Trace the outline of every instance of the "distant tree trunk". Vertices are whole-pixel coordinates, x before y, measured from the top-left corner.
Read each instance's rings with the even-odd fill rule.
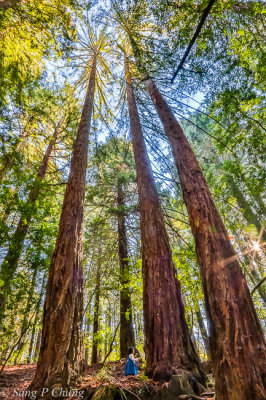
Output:
[[[98,345],[99,341],[98,337],[99,329],[99,312],[100,292],[100,287],[101,271],[100,264],[99,262],[97,266],[96,277],[95,298],[94,304],[93,325],[93,341],[92,346],[91,363],[92,365],[97,363],[98,361]]]
[[[91,317],[92,300],[94,295],[94,291],[90,296],[88,300],[87,304],[84,310],[85,318],[85,324],[86,328],[84,334],[85,337],[88,337],[90,334],[91,319],[90,315]],[[89,347],[86,343],[85,348],[85,366],[88,366],[89,360]]]
[[[169,380],[178,368],[199,372],[204,380],[204,375],[201,371],[200,363],[191,341],[184,313],[180,284],[176,277],[168,236],[166,231],[161,207],[145,145],[133,89],[127,59],[125,56],[125,67],[127,98],[134,155],[136,164],[141,228],[142,254],[143,289],[144,330],[145,336],[146,374],[155,380]]]
[[[23,331],[24,333],[26,326],[27,328],[29,318],[29,314],[31,310],[32,306],[32,300],[34,292],[38,270],[36,266],[35,267],[33,272],[32,279],[30,289],[28,294],[27,303],[25,309],[23,313],[24,315],[21,326],[21,335]],[[25,335],[24,335],[18,346],[16,353],[17,351],[17,353],[14,364],[18,364],[16,363],[21,361],[20,360],[21,354],[25,345],[26,341]],[[37,311],[36,309],[36,313],[37,315]]]
[[[51,140],[47,148],[41,164],[39,167],[35,181],[31,190],[30,191],[26,209],[22,213],[15,231],[13,235],[5,258],[1,266],[0,279],[4,282],[1,288],[0,299],[0,327],[4,318],[5,305],[7,301],[9,292],[11,288],[12,279],[17,269],[18,262],[23,249],[23,243],[28,232],[33,213],[33,208],[39,196],[41,186],[40,184],[46,173],[50,157],[56,141],[56,133]]]
[[[243,211],[244,216],[247,222],[250,224],[255,226],[259,236],[260,234],[264,242],[266,242],[266,232],[264,231],[264,227],[257,216],[253,211],[250,205],[234,180],[234,177],[228,174],[226,174],[226,179],[232,191],[233,196],[235,197],[239,206]]]
[[[207,356],[207,357],[209,361],[211,360],[210,343],[209,337],[204,323],[204,319],[198,303],[198,308],[196,311],[196,315],[200,330]]]
[[[35,347],[34,356],[34,361],[38,359],[40,348],[41,344],[42,334],[41,330],[39,330],[37,336]]]
[[[106,355],[108,351],[109,338],[111,330],[111,305],[112,304],[108,303],[107,309],[105,313],[105,320],[104,324],[105,328],[104,345],[104,360],[106,357]]]
[[[35,324],[37,323],[37,313],[33,324],[33,325],[31,333],[31,337],[30,340],[28,353],[27,358],[27,364],[30,364],[32,360],[32,356],[33,350],[34,340],[35,336],[36,328]]]
[[[210,322],[210,339],[212,360],[214,365],[217,399],[222,400],[234,399],[248,400],[252,399],[261,400],[265,398],[263,378],[265,371],[265,367],[263,357],[265,353],[265,343],[262,330],[243,274],[235,252],[231,244],[222,220],[217,210],[200,167],[186,138],[183,131],[170,108],[151,79],[147,78],[144,82],[161,120],[169,140],[178,170],[184,199],[187,209],[197,252],[205,297],[205,302]]]
[[[85,333],[85,337],[89,335],[90,325],[90,321],[88,317],[86,315],[85,322],[86,329]],[[88,365],[88,363],[89,355],[88,348],[89,347],[85,346],[85,359],[84,357],[85,367],[89,366]]]
[[[28,390],[34,390],[38,392],[37,398],[40,398],[40,392],[44,386],[51,390],[59,387],[66,389],[76,385],[80,378],[83,371],[82,336],[83,294],[82,249],[84,199],[88,149],[88,141],[94,97],[97,56],[96,52],[93,60],[88,87],[75,143],[73,149],[69,178],[66,188],[60,220],[58,236],[50,266],[44,309],[42,339],[39,358],[34,379]],[[51,398],[51,391],[46,397]]]
[[[118,235],[119,253],[120,275],[120,282],[121,286],[120,293],[120,357],[124,358],[128,356],[128,347],[135,347],[135,339],[132,318],[132,308],[130,292],[128,285],[129,285],[129,278],[130,274],[128,257],[127,237],[125,219],[125,199],[122,182],[118,180],[117,189],[118,221]]]
[[[33,324],[33,326],[29,348],[27,359],[27,364],[30,364],[32,359],[33,348],[35,335],[37,322],[38,322],[40,312],[40,308],[43,294],[44,294],[45,282],[45,276],[44,274],[42,281],[40,296],[36,306],[35,316]]]

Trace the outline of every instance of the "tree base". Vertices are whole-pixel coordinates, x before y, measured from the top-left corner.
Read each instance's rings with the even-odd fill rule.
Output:
[[[196,376],[189,372],[185,372],[185,371],[177,375],[173,375],[171,380],[169,383],[165,383],[162,388],[161,399],[164,400],[176,400],[177,396],[184,395],[198,396],[206,391],[206,390],[201,384]]]
[[[134,400],[138,399],[143,400],[170,400],[201,399],[203,398],[198,396],[205,392],[206,390],[199,382],[197,378],[192,373],[185,371],[181,371],[183,372],[177,375],[173,375],[171,380],[169,383],[165,383],[161,386],[155,385],[151,380],[149,383],[145,383],[142,387],[137,387],[134,389],[131,385],[130,389],[127,387],[111,385],[102,385],[97,388],[88,387],[83,389],[83,400],[126,400]]]
[[[62,374],[57,374],[59,375],[54,375],[50,377],[48,383],[42,384],[44,383],[39,383],[34,380],[28,388],[27,390],[28,394],[26,395],[25,400],[31,400],[32,398],[31,393],[36,391],[35,400],[46,400],[65,399],[69,396],[66,394],[72,394],[74,388],[78,386],[81,382],[82,378],[81,374],[73,374],[72,378],[68,384],[63,384],[67,379],[62,378]]]

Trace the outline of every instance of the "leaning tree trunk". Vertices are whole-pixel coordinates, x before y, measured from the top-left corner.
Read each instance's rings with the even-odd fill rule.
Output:
[[[76,140],[74,144],[69,177],[65,192],[57,239],[50,267],[45,299],[41,348],[35,376],[29,390],[35,390],[39,392],[44,387],[48,387],[50,391],[46,398],[51,398],[51,389],[56,388],[68,388],[77,384],[83,371],[82,334],[81,330],[83,309],[83,282],[82,259],[82,233],[85,185],[88,147],[88,142],[95,89],[97,54],[95,52],[88,86]]]
[[[100,285],[101,273],[100,264],[101,260],[100,260],[97,266],[96,277],[95,296],[93,314],[93,331],[92,335],[93,339],[92,347],[91,362],[92,365],[97,363],[98,361],[98,346],[99,340],[98,336],[99,332],[99,316],[100,294]]]
[[[12,279],[17,269],[18,261],[22,251],[25,238],[28,232],[33,213],[33,208],[39,196],[41,185],[40,187],[41,182],[45,176],[47,170],[50,157],[56,141],[56,132],[47,148],[41,164],[38,169],[37,175],[32,188],[30,191],[27,203],[28,206],[22,213],[15,231],[13,235],[6,255],[1,267],[0,279],[4,282],[1,288],[0,299],[0,325],[1,327],[4,317],[5,307],[11,287]]]
[[[118,217],[118,235],[119,253],[120,275],[120,282],[121,286],[120,293],[120,357],[124,358],[128,356],[128,347],[135,347],[135,338],[132,317],[132,307],[129,286],[129,278],[130,274],[128,258],[128,254],[127,237],[125,219],[125,197],[122,182],[118,180],[117,187],[117,195]]]
[[[204,380],[204,376],[201,372],[200,362],[191,342],[185,317],[180,284],[176,277],[168,236],[166,231],[161,207],[146,149],[134,94],[127,58],[125,58],[126,88],[133,148],[136,165],[140,215],[142,250],[143,294],[144,326],[146,365],[146,374],[155,380],[169,380],[176,369],[180,368],[199,372]]]
[[[248,400],[252,399],[260,400],[265,399],[263,378],[265,373],[264,357],[265,353],[265,342],[260,324],[243,274],[235,252],[231,244],[223,222],[217,210],[200,167],[186,138],[183,131],[170,108],[151,79],[145,79],[145,85],[156,108],[169,140],[178,170],[184,199],[188,213],[192,232],[194,236],[197,255],[199,261],[207,311],[210,322],[210,336],[211,352],[216,382],[217,400]]]

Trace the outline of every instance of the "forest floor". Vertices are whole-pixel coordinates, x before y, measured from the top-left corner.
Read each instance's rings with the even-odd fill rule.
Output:
[[[121,392],[121,398],[129,398],[143,399],[141,392],[146,393],[145,398],[157,399],[157,394],[161,388],[160,384],[146,378],[141,370],[138,377],[125,377],[124,375],[126,360],[122,360],[114,362],[109,362],[104,365],[102,364],[87,367],[85,373],[84,377],[79,387],[79,395],[70,396],[69,399],[74,400],[84,400],[91,399],[96,390],[102,387],[114,387]],[[36,364],[26,365],[7,366],[0,376],[0,400],[22,400],[26,395],[26,390],[34,376]],[[193,396],[183,395],[174,397],[177,400],[213,400],[215,394],[211,383],[207,392],[203,393],[199,396]],[[210,382],[212,382],[212,376],[209,374]]]

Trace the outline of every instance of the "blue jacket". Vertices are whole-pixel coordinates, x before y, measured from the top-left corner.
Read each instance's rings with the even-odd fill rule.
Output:
[[[130,375],[137,375],[138,373],[137,367],[135,362],[130,359],[130,357],[128,357],[127,363],[126,365],[125,376]]]

